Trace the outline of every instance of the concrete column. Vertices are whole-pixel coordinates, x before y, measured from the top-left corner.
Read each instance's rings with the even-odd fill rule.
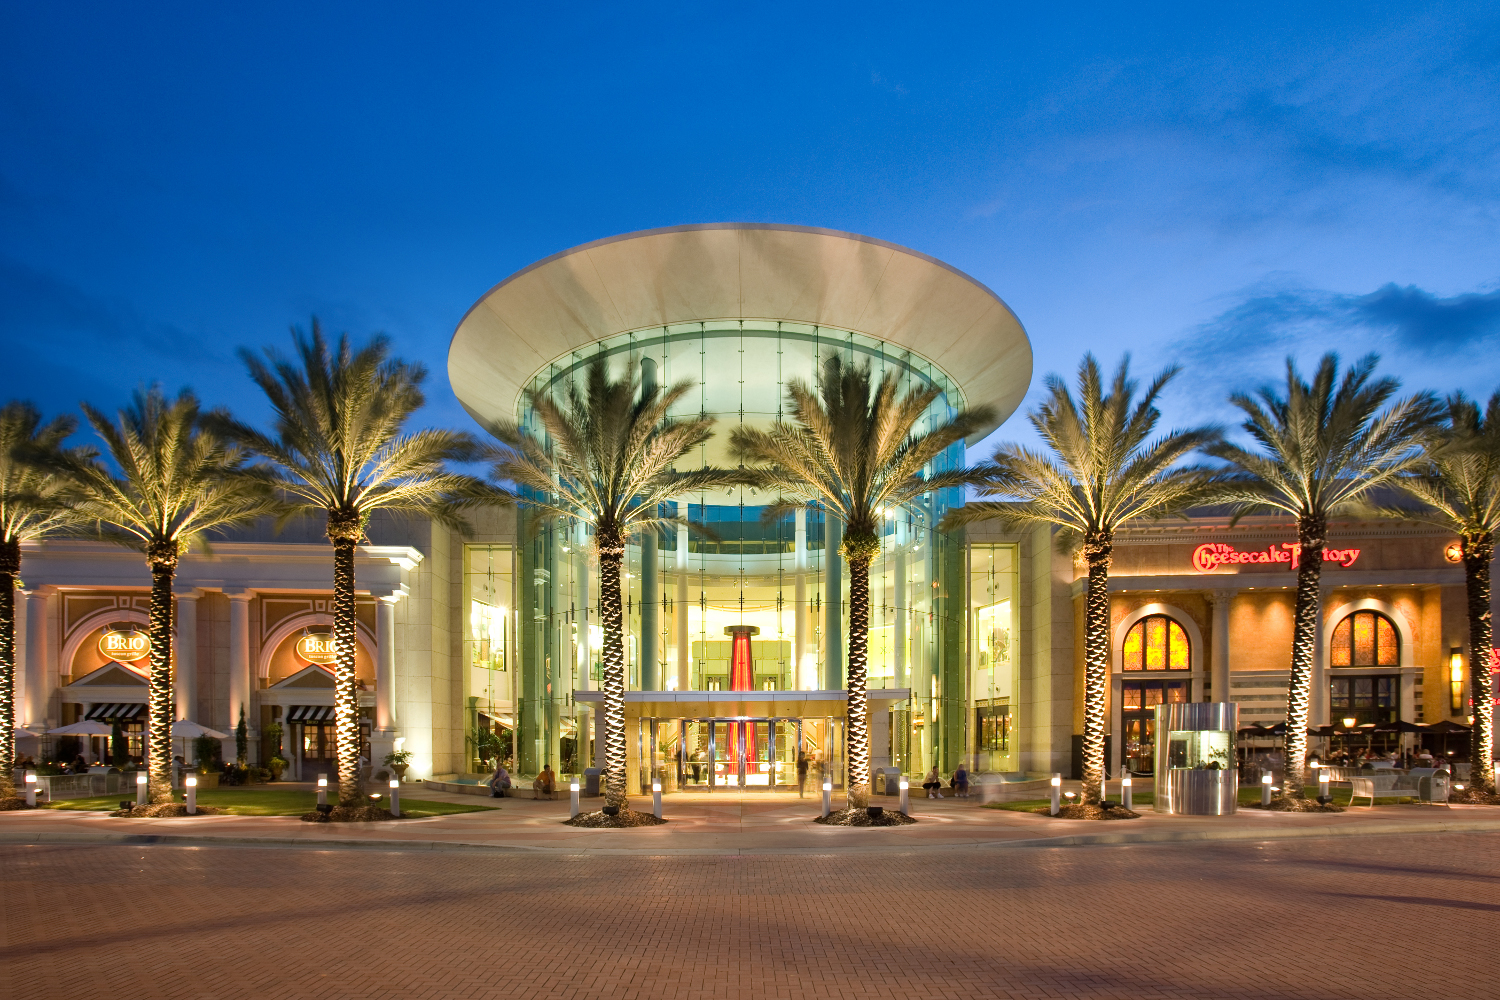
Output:
[[[195,589],[176,595],[175,684],[176,719],[181,720],[195,720],[197,713],[197,603],[201,592]]]
[[[1323,588],[1320,592],[1313,666],[1310,687],[1308,727],[1313,728],[1329,724],[1329,688],[1330,684],[1327,663],[1327,653],[1324,638],[1324,616],[1332,592]]]
[[[655,531],[647,531],[640,535],[641,559],[641,592],[640,690],[659,690],[663,687],[660,674],[660,579],[658,569],[658,537]],[[657,390],[656,362],[647,356],[640,360],[642,398]]]
[[[1212,606],[1210,686],[1210,698],[1216,702],[1231,702],[1230,685],[1229,613],[1232,600],[1239,591],[1231,589],[1214,590],[1209,596]]]
[[[794,682],[796,688],[802,690],[817,689],[816,664],[811,661],[809,656],[810,624],[807,587],[808,561],[807,510],[805,506],[796,509],[794,532],[794,646],[793,650]]]
[[[249,603],[255,592],[226,593],[230,599],[229,648],[229,731],[237,727],[242,707],[246,718],[248,731],[252,734],[258,733],[257,720],[252,711],[251,696],[254,687],[249,647]],[[233,759],[234,743],[232,738],[227,742],[225,759]]]
[[[893,629],[895,688],[910,687],[907,659],[907,629],[909,609],[909,589],[907,575],[907,555],[906,548],[909,531],[905,513],[898,516],[893,543],[895,610]]]
[[[395,696],[396,676],[395,605],[401,596],[397,595],[379,597],[377,604],[377,622],[376,637],[378,648],[375,676],[375,728],[381,730],[394,730],[396,726],[396,701]]]
[[[689,559],[689,536],[687,527],[678,526],[676,537],[675,567],[676,573],[676,602],[675,637],[677,654],[676,685],[677,690],[687,690],[691,682],[691,651],[689,631],[689,590],[688,581]],[[684,501],[678,501],[676,505],[678,517],[686,517],[688,504]]]
[[[24,700],[21,723],[40,735],[48,726],[47,712],[50,692],[46,681],[47,673],[48,641],[47,615],[48,593],[39,589],[25,592],[25,623]]]
[[[842,557],[839,550],[842,542],[842,524],[830,510],[825,513],[823,562],[824,568],[824,669],[821,688],[825,690],[838,690],[844,688],[843,669],[844,648],[842,625]]]

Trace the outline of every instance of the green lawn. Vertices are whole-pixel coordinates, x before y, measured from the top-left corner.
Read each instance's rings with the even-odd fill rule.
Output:
[[[215,807],[233,815],[262,816],[300,815],[312,811],[316,803],[316,793],[311,791],[252,788],[236,788],[206,789],[198,793],[197,800],[201,805]],[[482,804],[436,802],[402,797],[401,807],[403,815],[415,818],[482,811],[494,807]],[[110,811],[118,808],[120,801],[133,800],[133,796],[119,794],[110,796],[61,800],[46,807],[63,810]],[[184,798],[180,793],[176,797],[179,802]]]

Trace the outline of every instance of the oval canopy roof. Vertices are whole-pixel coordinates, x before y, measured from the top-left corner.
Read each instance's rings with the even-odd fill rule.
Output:
[[[486,293],[461,320],[450,344],[448,371],[453,390],[466,409],[483,424],[516,419],[521,391],[541,368],[572,351],[617,334],[680,323],[745,319],[815,324],[868,335],[908,349],[938,366],[961,387],[967,405],[992,404],[998,419],[969,438],[972,444],[1015,411],[1029,386],[1033,363],[1030,343],[1019,320],[996,294],[974,279],[927,255],[873,238],[829,230],[779,225],[722,223],[656,229],[599,240],[548,257],[512,275]]]

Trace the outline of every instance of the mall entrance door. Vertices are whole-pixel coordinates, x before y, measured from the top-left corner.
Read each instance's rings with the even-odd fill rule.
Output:
[[[743,789],[789,790],[797,788],[797,758],[804,748],[803,720],[782,718],[678,719],[679,733],[677,748],[678,787],[687,790]]]

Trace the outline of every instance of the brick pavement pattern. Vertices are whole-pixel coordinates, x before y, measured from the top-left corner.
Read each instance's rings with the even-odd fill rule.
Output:
[[[1246,843],[998,850],[966,849],[868,855],[621,856],[232,847],[0,846],[0,994],[7,998],[406,998],[794,998],[1257,998],[1479,997],[1500,995],[1500,971],[1470,957],[1491,955],[1500,880],[1500,834],[1449,834]],[[1280,952],[1289,939],[1305,942],[1296,955]]]

